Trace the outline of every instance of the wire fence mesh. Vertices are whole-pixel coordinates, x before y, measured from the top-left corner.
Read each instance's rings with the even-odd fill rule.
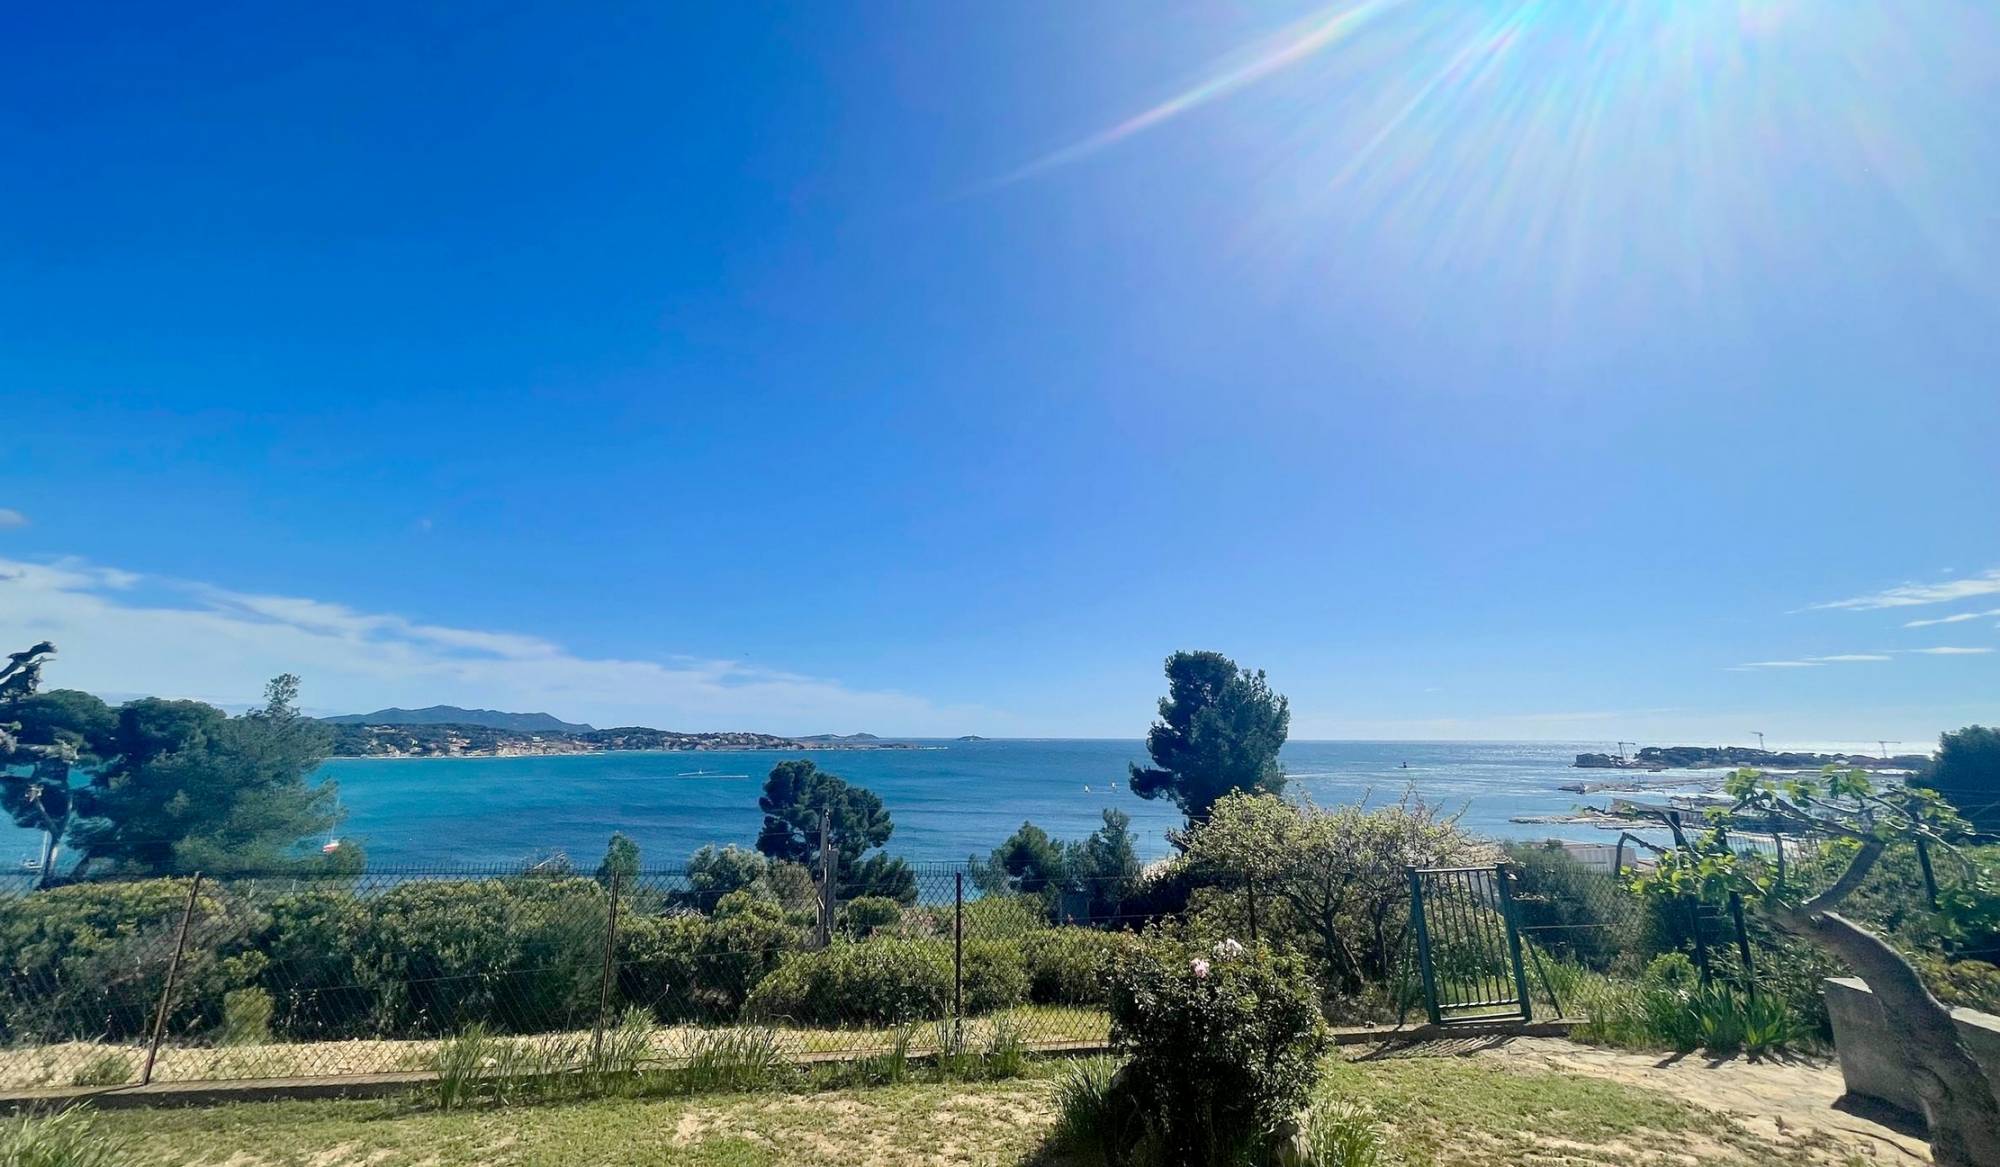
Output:
[[[588,875],[561,866],[503,869],[381,869],[333,879],[270,875],[87,881],[39,890],[32,875],[0,875],[0,1090],[141,1083],[422,1073],[436,1070],[456,1037],[478,1032],[493,1049],[543,1069],[585,1065],[610,1042],[645,1065],[687,1065],[734,1041],[796,1063],[880,1054],[1095,1048],[1109,1039],[1105,969],[1146,924],[1325,951],[1330,995],[1370,994],[1382,1017],[1408,1006],[1408,899],[1387,894],[1368,918],[1355,901],[1340,909],[1355,938],[1316,932],[1297,889],[1212,878],[1169,895],[1130,876],[1042,885],[970,865],[913,865],[893,896],[825,894],[827,881],[794,867],[789,879],[728,880],[713,868],[611,869]],[[1603,970],[1635,950],[1733,945],[1739,936],[1726,905],[1649,904],[1617,876],[1516,852],[1509,885],[1520,936],[1532,957]],[[1506,989],[1487,949],[1468,950],[1462,975]],[[1497,899],[1483,883],[1446,906],[1460,913],[1490,911]]]

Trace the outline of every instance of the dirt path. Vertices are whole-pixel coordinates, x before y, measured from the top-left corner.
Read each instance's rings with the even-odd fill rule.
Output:
[[[1726,1112],[1754,1131],[1782,1142],[1787,1131],[1821,1131],[1869,1161],[1890,1164],[1929,1164],[1930,1154],[1923,1138],[1834,1106],[1845,1090],[1837,1063],[1830,1061],[1753,1062],[1740,1058],[1713,1060],[1700,1055],[1674,1056],[1605,1049],[1555,1038],[1512,1037],[1428,1044],[1378,1056],[1458,1056],[1497,1060],[1514,1069],[1547,1069],[1608,1079],[1661,1091],[1699,1106]]]

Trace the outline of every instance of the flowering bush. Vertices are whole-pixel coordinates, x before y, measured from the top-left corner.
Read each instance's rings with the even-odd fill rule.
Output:
[[[1163,1159],[1173,1165],[1233,1165],[1259,1153],[1280,1123],[1292,1117],[1308,1098],[1326,1038],[1316,987],[1298,960],[1226,940],[1209,947],[1153,942],[1121,957],[1111,978],[1112,1040],[1129,1059],[1127,1086]]]

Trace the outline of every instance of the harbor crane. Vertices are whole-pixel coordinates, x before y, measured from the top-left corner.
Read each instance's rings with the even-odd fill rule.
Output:
[[[1904,744],[1900,741],[1890,741],[1878,739],[1878,746],[1881,748],[1883,760],[1888,760],[1890,756],[1887,746]]]
[[[1620,741],[1616,743],[1619,751],[1619,757],[1621,762],[1625,760],[1625,746],[1632,746],[1636,749],[1637,742]]]
[[[1768,752],[1765,743],[1765,733],[1761,731],[1750,731],[1759,739],[1759,752]]]

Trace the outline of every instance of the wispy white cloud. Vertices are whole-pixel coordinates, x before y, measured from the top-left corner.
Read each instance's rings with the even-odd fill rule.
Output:
[[[1900,649],[1871,652],[1834,654],[1790,659],[1749,662],[1729,667],[1730,671],[1807,668],[1819,667],[1829,664],[1863,662],[1882,662],[1891,660],[1897,655],[1976,655],[1990,653],[1995,649],[1982,647],[1953,647],[1946,646],[1914,649]]]
[[[1809,605],[1809,610],[1871,610],[1937,604],[1990,595],[2000,595],[2000,568],[1994,568],[1977,575],[1931,583],[1908,583],[1871,594]]]
[[[26,515],[20,511],[12,508],[0,507],[0,529],[7,529],[27,526],[29,521]]]
[[[1887,661],[1893,658],[1890,653],[1883,652],[1843,653],[1784,660],[1771,660],[1750,662],[1730,667],[1734,670],[1777,669],[1821,667],[1825,664]]]
[[[1971,612],[1967,612],[1934,618],[1912,620],[1904,624],[1903,628],[1916,628],[1967,622],[1984,618],[2000,616],[2000,608]]]
[[[255,700],[265,678],[285,671],[304,677],[306,701],[318,712],[341,712],[442,703],[549,712],[602,725],[643,724],[682,729],[756,729],[784,733],[871,731],[907,735],[962,733],[968,724],[1009,728],[1009,718],[986,709],[942,707],[918,695],[849,686],[832,679],[691,656],[644,660],[584,656],[530,634],[450,627],[308,598],[242,593],[211,584],[164,579],[73,560],[40,563],[0,559],[0,646],[53,639],[61,652],[48,674],[50,684],[102,692],[189,697],[235,707]]]

